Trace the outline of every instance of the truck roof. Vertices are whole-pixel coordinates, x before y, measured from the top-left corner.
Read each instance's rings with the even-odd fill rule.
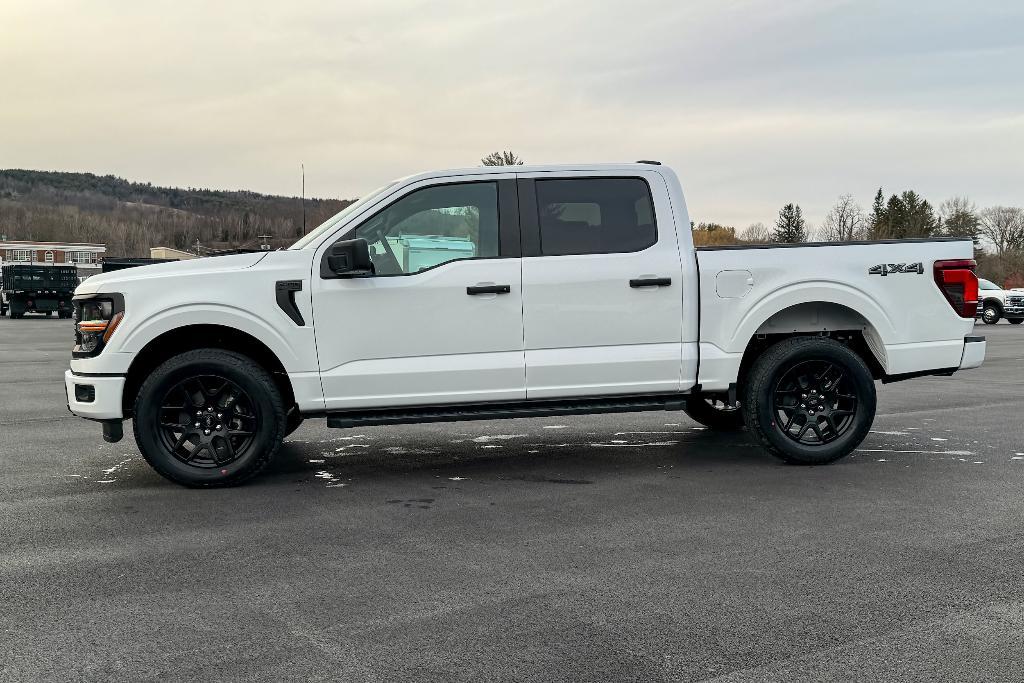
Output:
[[[644,162],[554,164],[534,165],[499,166],[482,166],[446,169],[423,172],[396,179],[394,183],[405,183],[436,178],[469,175],[476,175],[522,173],[558,173],[588,171],[592,171],[605,173],[619,171],[630,173],[653,170],[670,170],[656,162]]]

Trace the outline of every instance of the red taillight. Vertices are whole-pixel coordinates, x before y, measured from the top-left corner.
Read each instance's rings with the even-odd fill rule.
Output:
[[[941,260],[934,263],[934,279],[939,288],[956,313],[961,317],[973,319],[977,314],[978,292],[978,279],[975,272],[976,262],[971,258],[961,260]]]

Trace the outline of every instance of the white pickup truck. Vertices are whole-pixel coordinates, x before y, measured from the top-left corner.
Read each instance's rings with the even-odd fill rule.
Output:
[[[366,195],[285,250],[214,257],[114,272],[87,279],[75,293],[76,341],[65,389],[74,414],[102,423],[105,440],[120,440],[123,419],[133,418],[136,442],[147,461],[164,477],[191,487],[236,484],[263,468],[303,418],[324,417],[330,427],[680,409],[710,428],[747,429],[769,452],[793,464],[825,464],[848,454],[865,438],[875,416],[875,380],[887,382],[978,367],[985,357],[985,338],[971,335],[979,294],[970,238],[821,244],[694,247],[681,185],[673,171],[652,161],[633,164],[499,167],[441,171],[407,177]]]

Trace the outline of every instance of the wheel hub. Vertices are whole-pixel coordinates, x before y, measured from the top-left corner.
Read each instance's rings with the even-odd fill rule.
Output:
[[[797,364],[783,373],[776,387],[774,404],[777,427],[790,438],[807,445],[819,445],[835,440],[849,427],[856,409],[856,398],[848,386],[849,380],[841,367],[826,361],[808,361]]]
[[[203,376],[182,381],[168,392],[162,403],[160,427],[163,442],[176,458],[196,467],[221,467],[239,458],[253,441],[258,424],[249,396],[235,383],[220,377]]]

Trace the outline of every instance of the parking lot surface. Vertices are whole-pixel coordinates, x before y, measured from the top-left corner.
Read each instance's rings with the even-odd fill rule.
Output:
[[[872,432],[857,454],[832,466],[800,468],[776,462],[741,434],[711,434],[677,412],[334,430],[315,420],[297,430],[265,474],[239,489],[187,490],[162,480],[141,460],[129,433],[121,444],[104,444],[98,425],[75,418],[66,411],[63,383],[73,333],[70,320],[0,318],[0,680],[497,680],[1020,680],[1024,641],[1024,425],[1024,328],[978,325],[989,340],[985,366],[953,376],[879,386],[879,413]]]

